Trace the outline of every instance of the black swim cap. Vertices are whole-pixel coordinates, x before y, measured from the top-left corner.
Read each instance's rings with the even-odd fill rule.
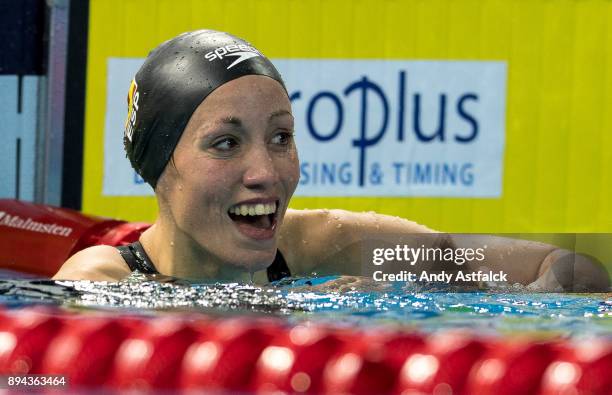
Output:
[[[182,34],[162,44],[150,52],[144,63],[133,80],[128,93],[128,115],[125,126],[124,143],[127,156],[135,170],[154,188],[173,152],[193,112],[210,93],[227,82],[245,75],[261,75],[270,77],[284,85],[281,76],[272,64],[262,53],[245,41],[229,34],[211,30],[201,30]]]

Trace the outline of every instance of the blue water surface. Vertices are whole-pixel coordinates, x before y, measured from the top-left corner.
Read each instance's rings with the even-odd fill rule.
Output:
[[[18,280],[0,279],[0,304],[11,309],[34,305],[57,305],[64,309],[93,310],[112,310],[121,314],[142,314],[157,315],[169,312],[199,312],[215,315],[272,315],[279,316],[291,323],[313,321],[340,326],[385,327],[432,332],[450,329],[460,329],[483,335],[527,335],[541,338],[558,337],[584,338],[601,337],[612,338],[612,294],[562,294],[526,292],[524,288],[511,288],[462,292],[451,289],[434,289],[395,286],[379,287],[334,287],[340,277],[305,278],[282,281],[268,286],[232,283],[192,284],[173,281],[156,281],[135,272],[125,280],[117,283],[82,281]]]

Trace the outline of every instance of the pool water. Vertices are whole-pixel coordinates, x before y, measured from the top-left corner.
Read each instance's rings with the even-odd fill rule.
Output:
[[[427,333],[450,329],[462,329],[485,335],[500,335],[519,334],[542,338],[564,337],[575,338],[612,337],[612,294],[566,294],[532,293],[519,286],[480,291],[462,292],[447,288],[389,286],[385,287],[344,287],[342,292],[332,289],[339,277],[319,277],[284,280],[264,287],[235,283],[189,284],[169,279],[152,279],[137,272],[119,283],[80,281],[61,281],[22,279],[16,280],[6,279],[0,280],[0,306],[15,308],[40,304],[57,305],[67,309],[94,310],[112,310],[131,314],[158,315],[168,311],[201,312],[216,315],[272,314],[282,316],[291,323],[298,323],[306,320],[351,327],[387,326],[393,328],[415,329]]]

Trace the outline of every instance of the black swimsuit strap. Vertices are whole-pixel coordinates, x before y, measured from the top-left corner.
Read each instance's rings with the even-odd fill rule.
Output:
[[[267,269],[267,275],[269,282],[274,282],[286,277],[291,277],[291,273],[283,256],[281,252],[277,248],[277,252],[273,262]]]
[[[159,274],[152,261],[145,251],[139,240],[126,246],[120,246],[116,247],[132,272],[136,270],[146,274]],[[277,281],[283,278],[291,276],[291,273],[281,252],[278,249],[275,258],[272,264],[267,269],[267,277],[270,282]]]
[[[119,251],[124,260],[125,260],[131,271],[137,270],[146,274],[159,274],[152,261],[146,253],[142,245],[139,241],[133,243],[126,246],[120,246],[116,247]]]

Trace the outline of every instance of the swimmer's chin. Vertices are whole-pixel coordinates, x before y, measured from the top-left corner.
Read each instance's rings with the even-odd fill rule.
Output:
[[[254,261],[252,255],[249,260],[235,260],[227,264],[240,271],[249,273],[253,273],[265,270],[271,265],[275,257],[275,252],[269,257],[265,257],[265,258]]]

